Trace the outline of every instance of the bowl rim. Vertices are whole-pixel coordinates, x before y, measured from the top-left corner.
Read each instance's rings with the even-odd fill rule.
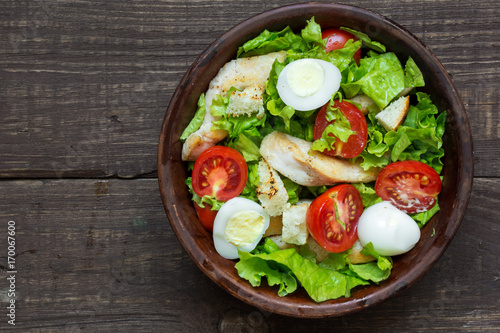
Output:
[[[158,147],[158,180],[161,197],[167,217],[176,236],[188,254],[202,272],[218,285],[240,300],[266,311],[292,317],[309,318],[334,317],[356,312],[380,303],[408,288],[421,278],[436,262],[446,249],[459,228],[466,210],[472,188],[473,158],[472,136],[465,108],[455,86],[445,68],[424,43],[405,28],[390,19],[369,10],[355,6],[342,4],[310,2],[277,7],[246,19],[225,32],[205,49],[187,70],[173,94],[163,120]],[[299,12],[318,12],[322,10],[355,11],[359,14],[378,21],[389,29],[394,29],[410,40],[430,59],[445,82],[448,92],[456,107],[452,113],[462,125],[461,130],[457,132],[460,148],[461,164],[458,170],[457,180],[461,183],[460,191],[456,194],[450,225],[446,227],[446,236],[426,254],[426,264],[414,269],[410,269],[395,286],[393,284],[379,285],[374,292],[361,299],[346,298],[344,302],[332,303],[328,302],[309,304],[305,305],[290,301],[286,297],[281,298],[277,295],[271,299],[264,293],[259,292],[259,288],[253,288],[245,281],[234,282],[225,270],[210,263],[210,256],[199,249],[190,247],[190,241],[199,235],[187,235],[185,228],[175,222],[180,213],[179,208],[170,200],[167,191],[168,175],[167,171],[169,160],[165,154],[167,139],[167,124],[173,119],[175,106],[186,99],[181,95],[185,87],[194,84],[190,78],[197,73],[198,68],[203,64],[223,46],[231,43],[239,31],[248,31],[249,27],[265,26],[275,14]],[[253,32],[259,28],[252,28]]]

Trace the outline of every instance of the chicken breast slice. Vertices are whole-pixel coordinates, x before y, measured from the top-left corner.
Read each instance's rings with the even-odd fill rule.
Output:
[[[358,164],[353,163],[350,161],[328,156],[317,151],[311,150],[312,143],[286,134],[281,132],[276,131],[267,135],[261,143],[260,152],[270,166],[291,180],[303,186],[311,186],[334,185],[338,183],[353,183],[374,181],[381,170],[377,168],[373,168],[366,171]]]
[[[187,161],[194,161],[202,152],[225,138],[228,133],[224,130],[211,130],[212,122],[220,119],[211,115],[210,108],[215,97],[219,95],[226,97],[228,90],[232,87],[242,90],[251,87],[251,89],[263,92],[275,59],[283,63],[286,56],[286,52],[282,51],[252,57],[235,59],[225,64],[219,71],[217,75],[213,78],[205,95],[206,112],[201,127],[187,138],[183,145],[182,152],[182,160]]]

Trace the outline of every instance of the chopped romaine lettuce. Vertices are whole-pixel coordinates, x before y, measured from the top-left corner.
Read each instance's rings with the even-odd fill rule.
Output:
[[[301,30],[301,35],[303,39],[307,42],[311,43],[315,43],[319,45],[324,47],[326,45],[325,44],[322,38],[322,33],[321,26],[315,22],[314,16],[310,19],[312,20],[308,20],[305,28]]]
[[[269,237],[264,242],[251,253],[239,251],[240,260],[235,266],[240,277],[247,279],[254,286],[260,286],[262,277],[266,277],[270,286],[279,285],[278,295],[283,296],[295,291],[299,282],[314,301],[320,302],[345,296],[349,298],[351,290],[357,286],[366,285],[371,281],[378,283],[388,278],[392,268],[392,258],[379,255],[369,243],[361,253],[373,256],[377,261],[363,264],[351,264],[348,259],[349,251],[338,253],[331,253],[322,263],[317,264],[313,252],[309,250],[307,244],[300,247],[300,254],[294,249],[279,250]]]
[[[205,114],[206,110],[205,103],[205,95],[201,94],[198,101],[198,106],[195,114],[193,118],[188,125],[184,130],[180,138],[181,141],[185,141],[189,136],[190,135],[196,131],[201,127]]]
[[[248,171],[247,182],[242,192],[239,196],[242,197],[249,199],[258,203],[260,203],[257,197],[257,193],[256,189],[259,182],[258,170],[257,163],[247,163]]]
[[[330,122],[331,121],[336,120],[327,126],[319,139],[314,141],[311,148],[313,150],[321,151],[322,152],[326,150],[335,150],[334,144],[337,138],[343,142],[347,142],[350,136],[357,132],[351,130],[350,123],[342,112],[337,108],[333,107],[333,99],[337,95],[335,94],[332,99],[328,105],[326,115],[326,120]]]
[[[341,27],[340,29],[348,32],[352,34],[362,41],[364,46],[373,50],[379,53],[387,52],[386,51],[386,46],[376,41],[372,41],[370,37],[366,34],[356,30],[345,27]]]
[[[423,75],[414,60],[410,57],[409,57],[405,66],[405,88],[421,87],[425,86],[425,82],[423,76]]]
[[[287,57],[284,63],[275,60],[266,85],[264,95],[265,116],[260,118],[255,115],[234,117],[227,114],[226,110],[229,103],[229,97],[215,96],[209,112],[219,120],[212,122],[212,129],[225,129],[229,135],[221,144],[237,149],[245,158],[248,168],[247,184],[240,196],[259,202],[255,192],[259,182],[257,165],[261,158],[259,147],[264,136],[277,130],[308,141],[313,141],[314,126],[317,110],[298,112],[283,103],[276,88],[278,77],[285,66],[292,61],[305,58],[313,58],[327,61],[338,67],[342,75],[340,97],[351,98],[362,92],[376,103],[369,107],[367,118],[368,136],[366,148],[354,161],[360,159],[362,167],[366,170],[374,167],[381,168],[396,160],[417,160],[428,164],[440,173],[443,166],[441,159],[444,154],[442,145],[446,116],[445,112],[440,113],[427,94],[418,91],[412,98],[417,100],[417,104],[411,106],[404,122],[396,131],[386,131],[375,118],[375,114],[397,97],[425,84],[422,73],[413,59],[408,57],[404,69],[394,52],[386,52],[385,46],[361,32],[347,28],[340,28],[358,37],[358,41],[349,40],[343,48],[327,53],[321,35],[321,28],[312,17],[298,35],[289,27],[277,32],[265,31],[239,48],[236,57],[260,55],[278,51],[286,51]],[[372,282],[379,283],[389,277],[392,267],[392,258],[378,255],[371,244],[367,244],[361,253],[377,260],[363,264],[351,264],[348,258],[349,252],[333,253],[317,265],[314,252],[310,251],[307,245],[301,246],[298,254],[295,249],[280,250],[268,237],[252,253],[240,252],[240,260],[236,265],[239,275],[247,280],[254,286],[260,286],[263,275],[271,286],[279,286],[278,295],[284,296],[296,290],[301,284],[314,301],[318,302],[350,295],[352,288]],[[340,112],[332,109],[327,115],[336,121],[326,129],[323,138],[313,143],[313,148],[321,151],[332,148],[333,141],[330,132],[344,141],[353,133]],[[308,187],[303,187],[282,176],[291,204],[303,199],[316,197],[327,190],[328,186]],[[195,116],[183,132],[180,140],[184,140],[201,126],[205,113],[205,98],[201,95]],[[382,200],[375,192],[373,183],[354,184],[361,194],[364,209]],[[185,181],[195,202],[201,206],[207,204],[218,210],[224,202],[205,196],[201,198],[193,192],[190,177]],[[439,209],[438,203],[429,211],[410,215],[422,228]],[[362,46],[371,49],[358,65],[352,57]],[[231,88],[227,96],[237,89]]]
[[[364,209],[365,209],[377,203],[382,201],[382,199],[376,194],[373,183],[353,183],[352,185],[357,189],[361,196],[361,197],[363,204]]]
[[[398,96],[405,87],[405,74],[400,62],[396,55],[391,52],[380,54],[370,51],[368,56],[360,60],[360,65],[352,74],[351,81],[341,84],[341,86],[347,98],[351,98],[356,95],[362,92],[373,100],[379,108],[384,108],[397,96]]]
[[[257,37],[247,42],[237,50],[237,57],[245,57],[265,54],[285,50],[291,50],[297,52],[305,52],[315,45],[319,45],[324,46],[321,36],[321,28],[315,21],[313,16],[307,23],[306,27],[302,30],[301,35],[295,34],[289,26],[278,32],[272,32],[265,30]]]
[[[192,200],[196,203],[201,207],[204,208],[204,204],[206,204],[210,205],[212,210],[219,210],[224,203],[223,201],[220,201],[207,195],[206,195],[202,197],[198,196],[193,190],[192,185],[192,177],[188,177],[185,182],[188,187],[189,192],[192,194]]]
[[[439,205],[437,201],[439,199],[436,199],[436,203],[432,208],[427,211],[419,213],[411,214],[410,215],[417,223],[421,229],[440,209]]]
[[[240,261],[235,266],[240,277],[247,279],[254,286],[260,286],[262,276],[266,277],[269,285],[280,285],[278,293],[281,297],[296,290],[298,280],[303,287],[314,301],[320,302],[341,297],[349,297],[351,289],[357,286],[369,284],[367,281],[357,277],[341,273],[337,271],[322,267],[310,261],[305,259],[293,249],[277,250],[271,253],[261,253],[253,254],[246,252],[239,252]]]

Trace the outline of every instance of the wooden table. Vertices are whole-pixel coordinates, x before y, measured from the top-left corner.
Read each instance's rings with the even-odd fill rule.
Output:
[[[500,102],[500,2],[496,0],[465,1],[461,0],[422,1],[361,0],[348,3],[377,12],[398,22],[422,40],[439,58],[451,75],[464,101],[472,128],[475,148],[475,176],[472,196],[461,228],[443,256],[427,275],[408,290],[374,308],[347,317],[317,320],[299,320],[261,311],[232,297],[209,280],[192,262],[173,234],[161,204],[156,175],[156,152],[162,118],[174,90],[182,75],[198,55],[223,32],[245,19],[264,10],[293,3],[289,1],[135,1],[1,0],[0,5],[0,282],[0,330],[86,332],[288,332],[340,330],[345,332],[364,331],[494,331],[500,329],[500,214],[497,210],[500,205],[500,119],[498,109]],[[15,289],[16,295],[15,326],[8,324],[9,288],[8,238],[9,225],[15,229]]]

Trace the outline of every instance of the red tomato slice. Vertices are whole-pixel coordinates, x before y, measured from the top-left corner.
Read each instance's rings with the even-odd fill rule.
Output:
[[[210,205],[203,203],[204,207],[203,208],[199,206],[196,202],[193,202],[196,211],[201,224],[207,231],[212,232],[213,230],[213,226],[215,218],[218,212],[217,210],[212,210]]]
[[[323,153],[333,156],[340,156],[346,158],[350,158],[358,156],[364,149],[366,145],[368,134],[367,124],[366,119],[362,112],[354,105],[346,101],[339,102],[338,100],[335,100],[334,107],[339,108],[350,123],[351,130],[356,132],[356,134],[350,136],[345,144],[339,139],[337,139],[334,144],[335,149],[324,150]],[[326,116],[329,102],[321,108],[316,118],[314,130],[314,140],[320,139],[323,132],[327,126],[335,121],[327,121]]]
[[[223,146],[214,146],[201,153],[195,162],[192,174],[192,184],[193,190],[198,196],[202,197],[208,195],[221,201],[226,201],[239,195],[243,190],[246,184],[248,172],[246,163],[242,155],[234,149]]]
[[[389,164],[378,175],[375,185],[375,190],[378,196],[384,200],[389,201],[397,208],[409,214],[426,211],[435,205],[437,196],[441,190],[442,183],[439,176],[435,170],[427,164],[417,161],[402,161]]]
[[[359,218],[363,211],[362,199],[357,189],[353,186],[349,184],[342,184],[334,187],[323,193],[312,202],[307,211],[306,220],[309,232],[316,242],[327,251],[337,253],[342,252],[352,247],[357,238],[357,227]]]
[[[357,41],[359,39],[350,33],[339,29],[327,29],[322,32],[322,37],[323,39],[327,38],[325,47],[327,52],[333,51],[334,50],[343,48],[349,39],[353,39],[353,41]],[[354,58],[358,65],[361,57],[361,48],[354,54]]]

